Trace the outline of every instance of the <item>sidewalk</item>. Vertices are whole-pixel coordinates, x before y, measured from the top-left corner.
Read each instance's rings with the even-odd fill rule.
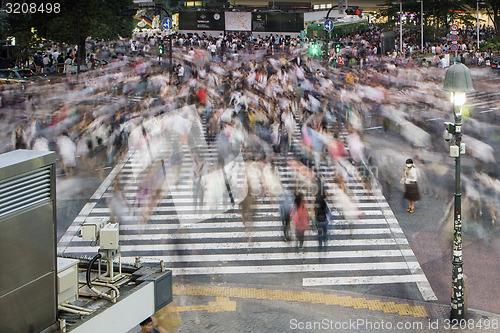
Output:
[[[175,285],[174,290],[174,301],[157,314],[160,324],[170,332],[448,332],[459,330],[466,332],[500,332],[500,316],[470,309],[465,323],[453,323],[449,320],[450,306],[441,304],[334,291],[306,291],[302,289],[282,289],[250,288],[224,285],[218,286],[183,286]],[[129,332],[140,332],[139,327]]]

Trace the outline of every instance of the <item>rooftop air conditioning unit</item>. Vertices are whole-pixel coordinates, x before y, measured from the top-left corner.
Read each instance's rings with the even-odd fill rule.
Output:
[[[3,238],[0,242],[0,252],[2,256],[2,271],[0,275],[0,332],[41,332],[56,324],[57,316],[57,306],[56,229],[55,153],[27,150],[16,150],[0,155],[0,234]]]

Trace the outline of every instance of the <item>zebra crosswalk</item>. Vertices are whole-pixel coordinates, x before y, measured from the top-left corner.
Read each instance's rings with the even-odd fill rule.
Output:
[[[466,107],[473,108],[475,113],[479,113],[480,114],[484,113],[497,112],[500,110],[498,106],[499,104],[498,102],[500,98],[500,92],[493,92],[475,91],[467,94],[468,102],[467,100]]]
[[[303,252],[298,252],[294,242],[284,242],[278,203],[270,198],[258,198],[253,202],[254,216],[252,225],[243,225],[239,204],[244,197],[244,193],[235,196],[233,205],[227,196],[218,201],[211,201],[207,194],[202,205],[195,206],[193,190],[193,158],[187,144],[182,144],[183,158],[179,183],[170,182],[158,197],[152,210],[136,203],[141,184],[140,175],[144,156],[130,151],[112,171],[93,195],[61,239],[58,245],[58,253],[64,256],[92,258],[98,251],[98,246],[79,237],[79,229],[87,218],[110,218],[113,212],[111,202],[115,195],[112,184],[117,183],[122,189],[121,194],[127,208],[121,212],[122,218],[120,225],[120,249],[122,262],[133,264],[138,256],[144,262],[157,262],[162,259],[173,275],[187,277],[212,277],[226,282],[263,281],[282,284],[289,280],[304,286],[371,286],[397,284],[411,284],[416,286],[425,300],[432,300],[436,298],[394,215],[380,190],[376,187],[370,190],[364,188],[356,175],[346,181],[347,190],[358,199],[352,205],[353,214],[348,214],[337,207],[335,199],[329,199],[333,220],[328,231],[329,239],[326,247],[319,249],[314,230],[307,231]],[[320,168],[329,198],[340,195],[342,190],[334,184],[331,174],[335,170],[323,164]],[[230,170],[236,163],[227,170],[234,193],[244,178],[245,169],[241,168]],[[284,159],[277,166],[277,174],[285,187],[292,181],[293,176]],[[216,151],[212,145],[199,146],[199,153],[212,162],[216,160]],[[207,182],[214,173],[207,173]]]

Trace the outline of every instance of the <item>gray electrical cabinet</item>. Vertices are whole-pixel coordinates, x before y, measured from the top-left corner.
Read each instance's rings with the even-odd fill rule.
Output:
[[[38,332],[50,330],[56,323],[57,318],[56,259],[56,226],[55,153],[26,150],[17,150],[0,155],[0,247],[1,261],[0,274],[0,332]]]

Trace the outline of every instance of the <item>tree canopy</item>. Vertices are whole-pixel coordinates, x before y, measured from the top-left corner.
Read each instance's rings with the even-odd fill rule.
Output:
[[[498,0],[482,0],[483,3],[484,1],[484,5],[480,5],[480,9],[485,9],[487,14],[493,22],[495,28],[496,36],[500,36],[500,1]],[[477,4],[476,1],[470,0],[468,0],[468,4],[473,8]]]
[[[476,0],[424,0],[424,24],[447,28],[451,22],[459,22],[467,26],[474,26],[476,23],[476,17],[475,12],[477,3]],[[485,10],[493,22],[497,36],[500,36],[500,0],[480,0],[485,3],[480,5],[480,10]],[[398,21],[398,15],[400,4],[391,0],[387,0],[381,10],[381,16],[386,16],[389,24],[396,24]],[[420,14],[421,7],[420,3],[413,0],[402,0],[403,10],[404,13],[412,13],[418,15]]]
[[[9,34],[16,37],[21,43],[26,42],[33,37],[35,33],[37,37],[56,42],[72,44],[78,44],[78,20],[80,28],[80,39],[84,39],[87,37],[92,37],[104,40],[111,40],[116,39],[120,36],[125,37],[131,36],[133,27],[133,18],[129,17],[120,16],[120,10],[133,4],[133,0],[90,0],[82,1],[62,0],[58,2],[61,4],[59,13],[43,13],[11,14],[7,15],[7,29]],[[37,0],[31,0],[34,2],[41,2]]]

